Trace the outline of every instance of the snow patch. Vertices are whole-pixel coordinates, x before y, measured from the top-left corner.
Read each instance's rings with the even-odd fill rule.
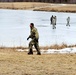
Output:
[[[43,50],[44,49],[40,50],[41,52],[41,54],[52,54],[57,53],[55,54],[59,53],[61,54],[68,53],[76,53],[76,47],[72,47],[74,48],[66,48],[58,50],[53,49]],[[17,49],[18,52],[24,52],[24,51],[28,52],[28,49],[23,49],[25,50],[21,49]],[[33,51],[36,52],[35,48]]]
[[[51,4],[51,6],[55,7],[62,6],[66,6],[68,4]]]
[[[17,49],[18,52],[24,52],[26,50],[21,49]]]
[[[76,53],[76,48],[63,48],[65,49],[56,50],[54,49],[42,50],[41,51],[42,54],[47,54],[58,53],[62,53],[60,54],[67,53]]]

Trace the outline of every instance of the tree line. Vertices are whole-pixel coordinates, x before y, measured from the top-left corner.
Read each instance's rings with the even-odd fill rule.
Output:
[[[48,2],[53,3],[64,3],[70,1],[68,0],[0,0],[0,2],[45,2],[50,3]]]

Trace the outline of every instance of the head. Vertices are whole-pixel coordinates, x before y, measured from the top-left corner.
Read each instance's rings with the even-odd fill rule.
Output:
[[[34,27],[34,23],[30,23],[30,28],[33,28]]]

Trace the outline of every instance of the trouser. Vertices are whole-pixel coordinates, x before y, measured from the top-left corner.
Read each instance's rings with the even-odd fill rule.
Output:
[[[70,26],[69,21],[68,21],[66,25],[66,26]]]
[[[33,55],[32,46],[33,48],[33,44],[36,49],[38,54],[40,54],[39,43],[38,45],[38,40],[31,40],[29,43],[29,53],[32,53]]]
[[[53,29],[56,29],[56,25],[54,23],[53,25]]]

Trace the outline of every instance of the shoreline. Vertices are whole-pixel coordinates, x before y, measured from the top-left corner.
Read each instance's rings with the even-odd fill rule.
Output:
[[[0,9],[8,9],[21,10],[27,10],[40,11],[44,11],[48,12],[46,11],[51,12],[65,12],[76,13],[76,4],[57,4],[47,3],[33,2],[8,2],[10,3],[6,2],[1,2],[0,5]]]
[[[76,47],[76,43],[75,45],[68,45],[63,43],[63,44],[60,45],[56,44],[48,46],[40,46],[40,49],[48,50],[49,49],[53,49],[58,50],[66,48],[72,48]],[[26,47],[22,46],[18,46],[10,47],[4,46],[0,46],[0,49],[24,49],[22,50],[27,49],[29,48],[25,46]]]

